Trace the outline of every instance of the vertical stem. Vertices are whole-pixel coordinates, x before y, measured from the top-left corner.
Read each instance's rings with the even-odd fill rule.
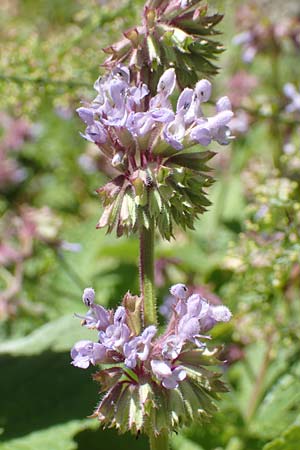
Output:
[[[278,118],[274,117],[270,119],[270,133],[273,139],[272,145],[273,157],[273,161],[275,168],[281,170],[281,163],[280,159],[282,154],[283,148],[283,144],[282,133],[279,124]],[[271,54],[270,60],[271,66],[271,72],[272,76],[271,80],[273,91],[274,98],[276,98],[281,90],[280,81],[280,68],[279,51],[274,43],[274,48]],[[278,113],[278,111],[275,112]]]
[[[272,359],[272,352],[273,336],[272,334],[266,337],[267,341],[267,346],[262,363],[257,376],[247,409],[246,418],[247,423],[249,423],[253,417],[254,414],[263,391],[263,386],[268,367]]]
[[[169,435],[167,430],[166,430],[162,432],[157,436],[151,433],[149,436],[150,444],[150,450],[168,450],[170,449],[169,440]]]
[[[142,224],[140,227],[140,263],[139,267],[140,271],[140,288],[143,301],[143,306],[144,326],[146,327],[157,322],[156,311],[156,305],[154,281],[154,223],[153,219],[149,219],[149,229],[146,229]]]

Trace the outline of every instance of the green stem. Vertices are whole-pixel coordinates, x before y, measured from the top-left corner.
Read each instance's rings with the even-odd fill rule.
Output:
[[[149,436],[150,444],[150,450],[169,450],[170,448],[169,439],[169,435],[167,430],[162,432],[157,436],[151,433]]]
[[[142,224],[140,227],[140,267],[140,288],[143,301],[143,310],[144,326],[146,327],[152,324],[157,324],[155,290],[154,279],[154,221],[149,219],[149,229],[146,229]]]

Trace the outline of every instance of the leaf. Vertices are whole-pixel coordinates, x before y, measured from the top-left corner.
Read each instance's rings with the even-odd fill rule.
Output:
[[[0,450],[74,450],[78,447],[73,438],[75,434],[87,429],[87,427],[95,428],[97,423],[86,419],[84,420],[76,420],[61,424],[39,431],[30,433],[26,436],[16,439],[9,440],[8,442],[0,443]]]
[[[165,163],[167,165],[176,165],[184,167],[198,171],[202,171],[206,172],[211,170],[204,164],[211,159],[215,154],[215,152],[209,151],[204,152],[186,153],[178,154],[169,158]]]
[[[204,450],[204,448],[191,440],[181,435],[178,435],[173,437],[171,442],[173,450]]]
[[[251,424],[251,430],[256,434],[263,437],[275,437],[287,427],[295,418],[300,412],[300,380],[299,376],[300,370],[300,362],[289,369],[289,372],[280,377],[276,384],[271,387],[261,402],[257,410],[254,418]]]
[[[70,314],[42,326],[29,335],[22,338],[4,341],[5,342],[0,343],[0,354],[21,355],[33,355],[38,354],[46,350],[51,349],[55,351],[69,351],[76,341],[80,339],[92,339],[97,335],[94,332],[83,327],[80,327],[80,321]]]
[[[263,450],[299,450],[300,436],[300,419],[299,417],[295,424],[291,426],[278,438],[267,444],[263,448]]]

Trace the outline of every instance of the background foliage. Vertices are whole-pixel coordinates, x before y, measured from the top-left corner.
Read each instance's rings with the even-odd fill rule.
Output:
[[[70,366],[69,349],[77,339],[86,338],[73,315],[84,311],[80,298],[83,287],[93,285],[103,306],[115,306],[129,288],[135,294],[138,289],[137,261],[138,245],[134,238],[118,239],[94,229],[101,211],[94,192],[110,174],[99,154],[78,135],[82,125],[73,112],[81,100],[93,98],[92,83],[98,76],[104,56],[100,49],[120,38],[120,31],[139,22],[142,1],[51,0],[2,0],[0,22],[0,104],[0,215],[0,321],[1,398],[0,409],[0,450],[51,449],[98,449],[100,445],[119,448],[143,449],[146,443],[143,437],[119,436],[110,430],[100,431],[96,420],[86,418],[97,403],[96,384],[86,381],[86,374]],[[226,50],[218,63],[223,68],[214,81],[219,92],[230,96],[236,112],[235,128],[236,140],[230,149],[220,149],[214,164],[217,183],[209,190],[213,205],[197,224],[195,232],[177,233],[176,240],[157,244],[157,272],[158,298],[162,301],[170,284],[183,281],[215,303],[221,300],[233,310],[234,318],[230,324],[220,325],[213,333],[224,343],[224,374],[231,391],[224,396],[219,412],[205,428],[192,427],[172,439],[173,450],[298,450],[300,437],[299,293],[300,253],[299,235],[300,203],[299,193],[300,145],[299,135],[300,105],[294,92],[295,109],[288,107],[292,102],[283,87],[291,82],[299,93],[300,13],[298,2],[272,2],[272,16],[267,2],[209,2],[211,8],[218,7],[227,15],[220,26]],[[233,37],[246,31],[248,40]]]

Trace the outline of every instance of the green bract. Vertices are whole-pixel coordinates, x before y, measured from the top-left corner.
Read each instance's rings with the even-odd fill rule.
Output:
[[[219,362],[217,357],[221,350],[216,348],[212,351],[196,349],[184,351],[179,355],[178,360],[187,373],[187,378],[174,389],[164,389],[159,382],[140,379],[136,379],[136,375],[130,369],[122,367],[115,367],[102,370],[94,375],[94,379],[101,383],[101,392],[106,392],[92,416],[97,417],[103,426],[110,428],[114,427],[123,433],[129,430],[135,434],[142,432],[151,435],[153,432],[156,437],[164,432],[177,431],[180,427],[189,425],[194,421],[201,423],[206,422],[217,409],[214,403],[219,397],[218,393],[226,392],[227,388],[219,379],[221,374],[207,370],[205,366],[217,366]]]
[[[222,44],[211,38],[219,33],[214,27],[222,20],[223,16],[219,14],[209,14],[207,5],[202,5],[202,1],[190,1],[188,6],[181,8],[178,1],[150,1],[146,3],[143,16],[143,25],[131,29],[124,33],[124,38],[115,44],[104,49],[106,53],[110,55],[105,62],[105,66],[110,69],[120,62],[128,65],[133,73],[142,71],[149,86],[154,87],[159,77],[167,67],[174,67],[179,85],[183,88],[194,84],[199,78],[216,74],[218,69],[213,62],[223,50]],[[148,79],[148,69],[152,71],[151,79]]]
[[[209,167],[205,163],[215,155],[210,151],[190,153],[183,152],[164,159],[159,167],[150,167],[145,170],[139,169],[129,178],[124,175],[118,176],[97,191],[104,205],[104,211],[98,224],[98,228],[106,227],[109,233],[116,227],[118,237],[136,230],[139,222],[149,229],[150,219],[154,219],[156,227],[163,238],[170,239],[173,235],[174,225],[178,225],[184,229],[188,228],[193,229],[194,222],[200,214],[206,211],[206,207],[211,204],[206,195],[205,188],[210,186],[213,182]]]

